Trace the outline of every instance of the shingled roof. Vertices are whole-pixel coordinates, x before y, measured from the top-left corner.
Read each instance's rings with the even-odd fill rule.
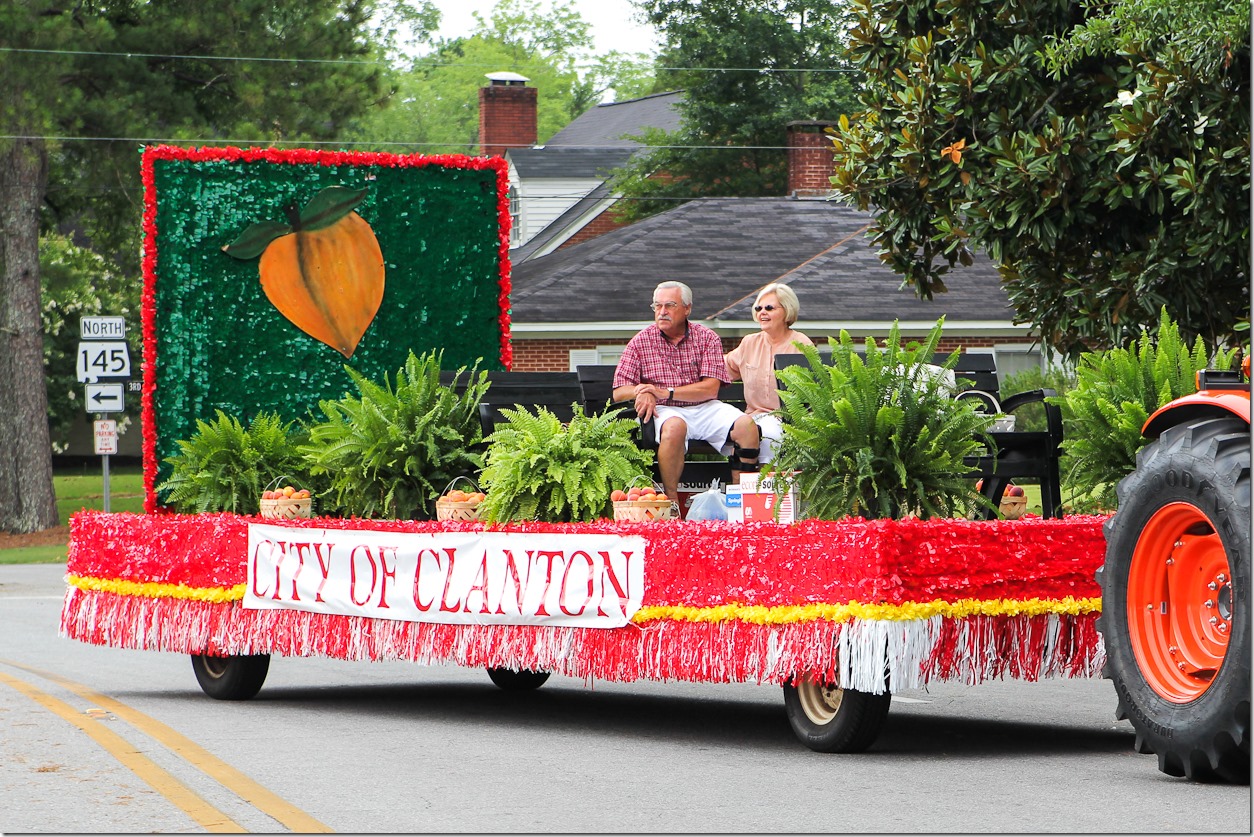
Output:
[[[670,91],[618,102],[602,103],[586,111],[567,125],[545,144],[544,148],[559,147],[634,148],[639,142],[627,137],[641,134],[645,128],[657,128],[668,131],[678,130],[681,118],[676,106],[683,96],[683,91]]]
[[[800,326],[832,330],[858,323],[914,322],[930,324],[945,315],[947,333],[966,328],[1025,334],[1026,327],[1011,325],[1012,312],[994,263],[980,256],[972,267],[954,269],[949,291],[930,301],[919,300],[911,289],[900,289],[902,279],[881,263],[865,234],[872,219],[868,214],[835,201],[782,198],[719,198],[698,200],[590,240],[514,266],[511,319],[524,331],[535,332],[547,324],[555,330],[581,323],[638,325],[650,319],[648,307],[654,285],[666,279],[686,282],[694,291],[693,319],[713,324],[726,334],[736,321],[754,331],[750,309],[758,289],[769,282],[786,282],[796,290],[801,303]]]

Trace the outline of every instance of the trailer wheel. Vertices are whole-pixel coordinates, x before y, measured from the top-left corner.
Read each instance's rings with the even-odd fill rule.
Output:
[[[783,685],[786,714],[794,732],[800,741],[813,751],[832,753],[854,753],[864,751],[875,741],[885,721],[891,702],[891,693],[873,694],[820,683],[804,676]]]
[[[1104,675],[1113,681],[1118,697],[1117,717],[1129,719],[1136,731],[1136,751],[1157,754],[1161,772],[1198,780],[1249,781],[1250,663],[1250,439],[1248,425],[1225,417],[1172,427],[1138,453],[1137,469],[1118,484],[1119,511],[1104,525],[1107,544],[1105,563],[1096,576],[1104,598],[1099,624],[1108,657]]]
[[[523,691],[536,689],[545,683],[550,676],[550,672],[542,672],[522,670],[522,671],[506,668],[490,668],[486,669],[493,683],[502,689],[509,691]]]
[[[228,656],[191,655],[192,666],[198,682],[207,695],[218,700],[249,700],[259,692],[267,676],[270,659],[269,655]]]

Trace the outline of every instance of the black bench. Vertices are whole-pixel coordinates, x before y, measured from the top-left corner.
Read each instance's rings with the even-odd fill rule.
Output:
[[[990,412],[997,411],[1010,415],[1030,404],[1042,404],[1045,417],[1045,430],[994,431],[989,434],[992,444],[980,453],[964,458],[964,465],[972,469],[969,475],[982,481],[981,492],[996,508],[1000,503],[1005,490],[1012,481],[1022,479],[1036,480],[1041,488],[1042,517],[1062,517],[1060,462],[1063,433],[1061,409],[1045,399],[1057,395],[1053,389],[1039,389],[1016,394],[1002,400],[993,354],[962,352],[959,356],[954,372],[960,397],[970,397],[981,403],[976,409]],[[776,357],[776,371],[790,365],[809,365],[804,355],[781,355]],[[939,353],[932,358],[935,365],[944,363],[949,354]],[[991,519],[996,515],[992,508],[980,511],[980,518]]]
[[[577,375],[572,372],[524,372],[488,371],[489,386],[479,405],[481,427],[486,438],[503,419],[501,408],[537,410],[543,408],[554,414],[562,421],[569,421],[573,416],[573,405],[583,403],[583,395]],[[453,386],[455,371],[441,371],[441,385]],[[456,388],[463,392],[469,376],[463,372]]]
[[[705,490],[715,478],[725,485],[731,478],[729,459],[703,441],[690,441],[680,480],[681,492]],[[575,371],[582,389],[584,410],[588,414],[600,414],[611,408],[626,407],[625,416],[633,416],[630,402],[612,403],[613,379],[616,365],[579,365]],[[720,387],[718,398],[742,410],[746,407],[742,382],[734,382]],[[643,449],[657,451],[656,434],[653,420],[640,423],[637,442]],[[655,480],[660,480],[655,458],[653,473]]]

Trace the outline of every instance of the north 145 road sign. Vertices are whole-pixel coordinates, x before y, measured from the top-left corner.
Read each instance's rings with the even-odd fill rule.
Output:
[[[122,380],[129,379],[131,375],[131,368],[128,345],[121,341],[83,341],[78,344],[77,365],[78,381],[82,383],[94,383],[99,381]]]

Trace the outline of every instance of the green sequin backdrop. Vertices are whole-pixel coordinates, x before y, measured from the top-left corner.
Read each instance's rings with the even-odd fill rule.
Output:
[[[158,485],[171,475],[166,459],[179,453],[178,442],[194,435],[197,419],[212,420],[218,408],[247,424],[259,411],[273,411],[290,420],[320,417],[319,401],[357,392],[345,370],[346,363],[371,380],[393,379],[409,354],[443,349],[443,368],[454,369],[479,361],[481,368],[501,370],[500,248],[497,171],[430,164],[419,166],[323,165],[246,161],[157,159],[153,163],[156,263],[153,291],[156,358],[153,409]],[[301,207],[321,189],[334,185],[370,191],[355,211],[374,229],[385,263],[385,289],[379,311],[350,359],[300,331],[269,302],[259,282],[259,259],[239,260],[221,251],[254,221],[286,221],[283,206],[294,200]]]

